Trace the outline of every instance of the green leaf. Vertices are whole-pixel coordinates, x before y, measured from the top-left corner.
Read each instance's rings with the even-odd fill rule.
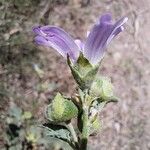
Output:
[[[50,123],[48,124],[44,124],[43,126],[45,130],[46,135],[53,138],[57,138],[67,142],[70,143],[72,140],[71,134],[69,130],[65,127],[64,126],[51,124]]]
[[[52,150],[61,150],[59,149],[66,150],[74,150],[73,146],[72,148],[70,144],[69,146],[69,143],[66,142],[57,138],[53,138],[48,136],[44,138],[46,139],[45,140],[48,142],[45,144],[45,149]]]
[[[14,105],[10,108],[9,113],[9,114],[12,118],[13,117],[19,121],[19,119],[20,121],[22,116],[22,112],[21,108],[20,108],[15,105]]]

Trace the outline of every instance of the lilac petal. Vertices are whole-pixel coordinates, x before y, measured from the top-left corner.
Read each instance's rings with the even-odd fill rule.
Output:
[[[86,36],[87,38],[89,36],[90,32],[91,31],[87,31]]]
[[[50,39],[52,40],[49,40],[43,37],[38,35],[38,36],[35,37],[35,42],[39,45],[47,46],[48,47],[52,47],[58,51],[59,51],[60,54],[64,57],[66,57],[66,53],[65,55],[64,50],[61,49],[64,48],[65,48],[66,45],[64,45],[62,44],[64,43],[60,43],[63,41],[57,41],[57,39],[53,38]],[[60,47],[62,46],[63,45],[63,46],[64,47]],[[68,53],[69,55],[69,52]]]
[[[44,37],[40,36],[36,36],[35,39],[34,39],[37,44],[40,45],[48,46],[48,42]]]
[[[68,34],[63,30],[60,28],[52,26],[45,26],[41,27],[37,27],[33,28],[33,32],[34,31],[36,35],[40,36],[45,39],[44,43],[41,44],[44,45],[45,45],[49,47],[52,47],[58,51],[62,56],[67,57],[67,53],[69,55],[71,60],[74,62],[76,61],[79,55],[79,49],[77,45],[76,45],[74,41],[69,34]],[[38,38],[39,40],[39,37]]]
[[[49,36],[53,35],[51,36],[57,36],[64,40],[65,40],[66,44],[70,45],[71,48],[76,50],[77,52],[77,46],[74,42],[74,41],[71,36],[62,29],[54,26],[42,26],[44,27],[40,27],[41,31],[41,34],[43,34],[43,33]]]
[[[112,31],[107,40],[106,45],[107,46],[111,41],[114,37],[124,30],[124,26],[123,28],[124,23],[126,23],[128,19],[127,17],[124,17],[122,18],[116,22],[113,26],[114,26]]]
[[[87,59],[93,64],[97,64],[101,59],[103,56],[106,49],[106,47],[114,37],[118,34],[123,30],[123,26],[122,26],[127,20],[127,18],[123,18],[118,21],[114,24],[113,24],[111,20],[111,15],[109,14],[105,14],[107,15],[103,15],[100,19],[100,22],[93,27],[86,41],[84,48],[84,54]]]
[[[36,35],[40,35],[41,33],[40,26],[36,26],[34,27],[33,27],[32,31],[33,29],[33,31]]]
[[[111,25],[104,24],[100,23],[101,24],[96,24],[91,31],[86,41],[84,48],[84,54],[87,59],[93,64],[97,63],[98,60],[96,59],[100,58],[104,51],[105,50],[101,48],[99,51],[99,47],[103,47],[101,46],[103,39],[103,35],[105,35],[108,31],[108,35],[111,29]]]
[[[113,32],[111,34],[107,40],[106,45],[107,46],[111,41],[114,37],[124,30],[124,27],[122,26],[118,28]]]
[[[76,39],[75,42],[81,52],[83,51],[83,47],[84,45],[80,39]]]
[[[106,22],[111,23],[112,19],[111,14],[110,13],[106,13],[106,14],[101,16],[100,19],[100,24],[102,22]]]

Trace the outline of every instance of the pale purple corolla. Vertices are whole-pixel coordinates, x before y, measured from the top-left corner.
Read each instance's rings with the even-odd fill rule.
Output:
[[[98,21],[93,27],[89,33],[88,32],[87,39],[83,42],[82,43],[79,39],[75,40],[67,33],[62,29],[58,27],[52,26],[46,25],[48,26],[38,26],[33,28],[34,33],[36,34],[35,41],[37,44],[46,46],[51,47],[52,47],[58,51],[62,56],[66,58],[68,54],[70,56],[69,57],[74,64],[77,60],[79,56],[80,52],[82,52],[84,57],[87,58],[92,65],[95,65],[100,62],[104,55],[107,46],[114,37],[124,30],[123,24],[124,25],[128,19],[127,17],[124,17],[114,23],[112,22],[112,18],[110,14],[103,14]]]

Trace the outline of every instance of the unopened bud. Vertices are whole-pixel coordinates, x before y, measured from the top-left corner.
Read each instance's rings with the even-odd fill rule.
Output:
[[[96,97],[102,98],[104,100],[108,100],[112,98],[113,96],[113,87],[111,83],[111,80],[109,78],[105,77],[98,77],[100,78],[96,78],[93,83],[91,87],[90,92],[91,96]]]
[[[57,122],[64,122],[70,120],[75,117],[76,117],[78,113],[78,109],[76,105],[71,101],[64,98],[63,97],[59,92],[55,97],[52,103],[53,104],[50,104],[47,108],[47,116],[50,121]]]

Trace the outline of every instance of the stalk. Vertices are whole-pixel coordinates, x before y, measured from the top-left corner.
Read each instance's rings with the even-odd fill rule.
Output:
[[[70,131],[72,136],[75,143],[78,143],[78,139],[75,131],[71,123],[70,122],[67,126],[69,130]]]
[[[75,150],[79,148],[78,142],[78,138],[73,126],[71,122],[67,125],[67,127],[71,134],[75,145],[74,145],[73,149],[74,147]]]
[[[88,107],[87,106],[83,108],[83,112],[82,116],[83,120],[83,125],[82,129],[81,142],[80,149],[83,150],[87,150],[87,145],[89,134],[89,128],[88,113]]]

